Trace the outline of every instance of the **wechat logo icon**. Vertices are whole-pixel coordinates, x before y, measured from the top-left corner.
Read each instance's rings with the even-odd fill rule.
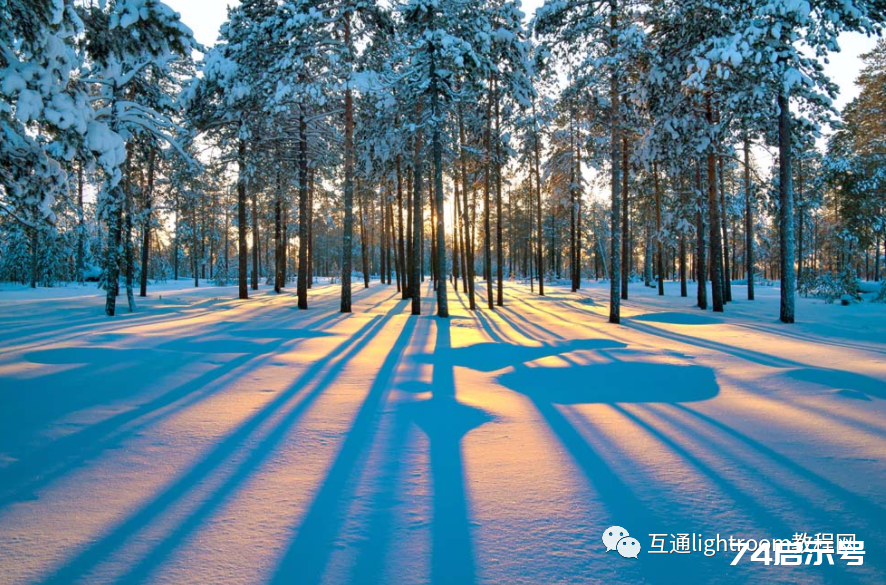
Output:
[[[608,552],[614,550],[618,552],[623,558],[638,558],[641,547],[638,541],[630,536],[627,530],[619,526],[612,526],[603,533],[602,540]]]

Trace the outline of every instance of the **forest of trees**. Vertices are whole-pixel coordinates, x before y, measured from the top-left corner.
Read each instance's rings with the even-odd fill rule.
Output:
[[[503,280],[527,281],[537,295],[553,282],[580,288],[583,278],[610,280],[610,322],[618,323],[629,282],[639,280],[664,294],[664,280],[677,280],[681,296],[696,295],[699,308],[723,311],[739,281],[753,300],[754,287],[774,282],[781,286],[780,320],[793,323],[795,294],[844,294],[859,279],[882,280],[886,247],[886,41],[864,56],[858,95],[840,113],[832,107],[836,89],[821,65],[846,30],[878,35],[886,14],[882,0],[747,0],[736,4],[697,0],[548,0],[528,21],[514,0],[246,0],[230,10],[216,46],[201,47],[171,9],[158,0],[4,0],[0,9],[0,278],[40,286],[95,279],[107,292],[106,313],[114,316],[118,295],[126,294],[130,311],[154,280],[188,278],[238,286],[241,299],[264,283],[296,289],[298,307],[308,309],[308,290],[320,276],[341,286],[341,311],[350,313],[352,278],[368,287],[373,277],[401,292],[419,315],[422,281],[433,280],[439,317],[448,316],[447,291],[462,290],[472,308],[504,304]]]

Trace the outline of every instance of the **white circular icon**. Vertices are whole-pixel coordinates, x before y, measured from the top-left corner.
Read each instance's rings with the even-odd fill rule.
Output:
[[[625,558],[638,558],[638,555],[641,549],[641,545],[636,539],[629,536],[625,536],[618,541],[616,548],[620,555]]]

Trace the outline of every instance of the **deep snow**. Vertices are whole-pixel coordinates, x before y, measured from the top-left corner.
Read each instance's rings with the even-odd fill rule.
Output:
[[[311,310],[299,313],[292,289],[279,296],[264,288],[249,301],[233,300],[235,287],[187,289],[185,282],[153,286],[137,312],[107,319],[96,288],[0,289],[0,583],[438,583],[883,583],[886,579],[886,305],[867,304],[845,307],[799,298],[796,326],[777,323],[778,289],[757,288],[758,300],[730,303],[724,316],[697,310],[669,282],[665,298],[634,284],[619,327],[607,324],[606,285],[589,283],[578,294],[554,285],[545,299],[532,296],[525,285],[507,284],[505,308],[468,312],[465,294],[450,291],[452,319],[414,318],[393,288],[374,282],[369,290],[355,287],[353,315],[338,315],[338,286],[320,285],[311,292]],[[865,544],[864,567],[850,567],[837,556],[831,566],[773,567],[748,560],[729,566],[735,554],[650,555],[651,534],[703,533],[703,537],[790,538],[795,532],[855,533]],[[643,547],[637,560],[606,553],[600,535],[611,525],[625,526]],[[426,289],[425,313],[433,311],[431,291]]]

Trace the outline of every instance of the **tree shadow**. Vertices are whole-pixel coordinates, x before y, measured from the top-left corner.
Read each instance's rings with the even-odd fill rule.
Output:
[[[631,317],[631,320],[658,323],[681,325],[706,325],[719,324],[724,321],[706,314],[694,313],[675,312],[657,312],[638,315]]]
[[[497,378],[501,384],[536,401],[543,401],[558,404],[684,402],[707,400],[716,397],[720,390],[712,369],[703,366],[667,364],[648,362],[608,362],[588,365],[570,365],[562,367],[520,367]]]
[[[382,364],[325,478],[291,542],[281,559],[270,582],[282,584],[296,582],[302,585],[316,584],[321,582],[334,546],[334,542],[346,520],[347,492],[352,489],[376,432],[379,412],[392,386],[397,366],[413,335],[417,320],[409,318]]]
[[[794,361],[771,356],[761,352],[736,347],[713,341],[664,330],[653,325],[637,322],[633,320],[623,321],[622,325],[650,335],[661,337],[673,341],[707,349],[730,355],[761,365],[774,368],[790,368],[803,365]]]
[[[785,372],[784,375],[795,380],[827,387],[836,391],[845,397],[862,400],[881,399],[886,399],[886,383],[882,380],[849,371],[820,368],[798,368]]]
[[[8,393],[0,391],[5,407],[0,414],[0,438],[5,450],[15,453],[26,445],[35,429],[52,420],[78,410],[139,395],[156,379],[175,371],[193,359],[169,350],[131,350],[107,348],[63,348],[29,353],[35,363],[79,364],[79,368],[43,376],[32,393],[10,388]],[[189,406],[217,389],[220,379],[242,368],[254,368],[284,347],[293,347],[307,339],[331,335],[323,331],[325,324],[339,319],[336,313],[312,322],[308,328],[290,331],[296,334],[289,338],[279,338],[265,345],[261,354],[243,353],[219,362],[217,366],[145,402],[22,454],[18,460],[0,470],[0,506],[22,499],[30,498],[34,492],[82,463],[113,447],[142,428]]]
[[[436,345],[430,361],[433,365],[432,394],[430,398],[407,405],[411,417],[427,435],[429,443],[433,504],[431,583],[435,585],[458,584],[470,585],[476,581],[476,567],[470,523],[469,504],[465,488],[464,464],[461,441],[468,432],[492,420],[492,416],[485,411],[457,401],[453,367],[464,354],[452,348],[450,322],[443,319],[436,319]]]
[[[246,456],[216,490],[172,529],[171,533],[148,550],[140,561],[133,563],[128,573],[117,581],[127,583],[139,583],[150,579],[152,574],[187,538],[201,527],[210,514],[224,504],[270,455],[292,427],[337,377],[350,360],[359,353],[394,314],[396,307],[384,316],[374,316],[357,331],[330,352],[324,359],[314,362],[286,391],[281,393],[217,443],[190,468],[165,487],[150,501],[93,541],[41,582],[63,585],[76,581],[87,575],[107,558],[212,477],[224,472],[224,465],[244,452]],[[281,416],[264,436],[260,433],[275,416]],[[292,402],[301,393],[301,400]]]

